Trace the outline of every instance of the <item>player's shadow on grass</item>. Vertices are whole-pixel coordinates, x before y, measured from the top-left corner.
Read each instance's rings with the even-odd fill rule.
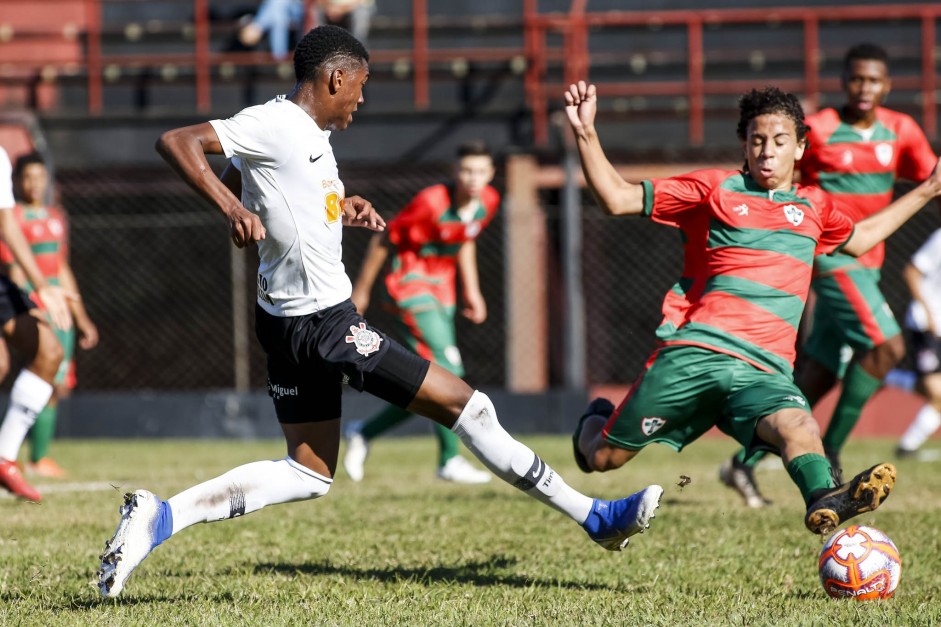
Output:
[[[403,582],[413,582],[428,585],[436,585],[442,583],[460,583],[478,586],[507,586],[519,588],[529,588],[534,586],[550,588],[564,588],[584,590],[617,590],[621,587],[586,582],[564,581],[557,579],[539,579],[498,572],[516,564],[516,560],[505,556],[494,556],[486,560],[466,562],[456,565],[412,568],[403,567],[372,568],[366,567],[360,568],[350,565],[338,565],[326,560],[302,564],[272,563],[262,563],[255,566],[255,573],[268,574],[323,576],[339,575],[361,579],[392,583]]]

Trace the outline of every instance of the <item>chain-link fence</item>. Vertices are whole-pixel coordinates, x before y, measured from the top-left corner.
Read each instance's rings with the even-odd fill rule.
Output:
[[[232,247],[223,220],[169,169],[72,170],[58,172],[62,202],[71,215],[71,259],[90,313],[102,332],[98,348],[76,355],[80,390],[164,390],[233,388],[240,358],[248,363],[250,388],[264,387],[264,359],[251,330],[256,255]],[[587,384],[628,383],[638,374],[654,344],[653,331],[659,322],[662,297],[678,276],[683,261],[679,232],[642,220],[605,217],[587,193],[582,193],[583,273],[586,320]],[[481,281],[490,318],[478,327],[458,317],[458,336],[469,378],[476,386],[506,385],[506,300],[504,278],[504,224],[502,212],[477,241]],[[422,187],[447,179],[449,164],[373,164],[341,168],[348,192],[369,198],[388,218]],[[548,266],[550,385],[563,383],[564,282],[562,268],[558,190],[544,190],[540,199],[546,214],[549,239]],[[939,223],[937,210],[925,209],[890,239],[882,286],[894,311],[901,318],[909,297],[900,276],[904,263]],[[344,253],[348,272],[355,278],[371,232],[348,228],[345,234]],[[374,306],[367,315],[379,328],[392,329],[387,313]],[[240,265],[245,284],[233,290]],[[249,348],[240,350],[239,333]],[[240,330],[233,326],[248,317]]]

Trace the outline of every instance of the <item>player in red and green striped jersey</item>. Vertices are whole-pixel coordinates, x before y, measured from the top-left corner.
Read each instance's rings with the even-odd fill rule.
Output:
[[[67,473],[47,454],[55,432],[58,403],[75,385],[73,354],[77,332],[82,349],[91,349],[98,343],[98,332],[81,301],[77,284],[68,259],[68,236],[67,219],[63,210],[46,203],[49,186],[49,173],[42,156],[37,153],[29,153],[17,159],[13,178],[21,201],[13,209],[15,218],[23,233],[41,273],[49,285],[60,286],[74,296],[67,301],[75,324],[68,329],[52,328],[65,353],[54,381],[54,393],[45,408],[38,414],[30,432],[30,459],[25,471],[42,477],[63,478]],[[17,264],[9,248],[0,242],[0,262],[6,265],[10,278],[27,292],[45,312],[43,305],[23,271]]]
[[[845,520],[879,506],[894,486],[895,468],[889,463],[877,464],[841,486],[835,480],[808,403],[792,379],[797,330],[809,290],[815,256],[840,251],[857,257],[882,241],[927,202],[941,194],[941,170],[884,210],[856,223],[836,207],[839,201],[818,188],[792,184],[795,165],[805,152],[807,128],[798,98],[771,87],[742,97],[738,130],[747,164],[741,171],[703,170],[676,177],[633,184],[624,180],[604,155],[595,127],[596,87],[581,82],[565,91],[566,112],[575,134],[586,181],[603,209],[614,216],[641,215],[680,229],[699,262],[703,288],[674,331],[662,340],[619,408],[597,398],[581,418],[573,438],[576,462],[585,471],[609,471],[623,466],[649,444],[658,441],[679,451],[715,426],[741,443],[749,454],[762,450],[777,452],[807,505],[805,524],[813,533],[828,533]]]
[[[496,214],[500,203],[499,193],[490,185],[495,173],[491,151],[484,141],[472,140],[459,146],[453,182],[431,186],[420,191],[388,225],[386,233],[373,236],[352,294],[352,300],[362,315],[368,307],[371,289],[392,248],[394,252],[390,269],[384,280],[383,306],[396,316],[398,334],[413,351],[460,377],[464,375],[464,367],[456,344],[455,321],[457,281],[460,277],[464,307],[461,313],[475,324],[483,323],[487,316],[486,305],[479,286],[475,240]],[[362,480],[369,442],[413,415],[406,409],[390,405],[363,424],[354,423],[347,433],[347,446],[343,461],[345,470],[354,481]],[[438,478],[459,483],[487,483],[492,474],[473,467],[459,452],[459,438],[450,430],[435,423],[434,428],[439,447]]]
[[[827,108],[805,119],[809,126],[808,147],[799,164],[802,184],[816,185],[841,200],[841,209],[855,224],[891,202],[896,181],[902,179],[920,182],[930,176],[938,160],[923,132],[911,117],[880,106],[890,89],[887,53],[879,46],[863,43],[850,49],[844,57],[843,80],[846,102],[841,109]],[[843,387],[823,439],[826,453],[839,477],[841,463],[839,454],[859,418],[865,404],[879,388],[885,375],[903,358],[905,348],[901,330],[878,285],[885,252],[884,242],[857,258],[839,253],[820,255],[815,258],[813,287],[816,297],[811,330],[798,368],[797,383],[813,406],[842,379]],[[740,451],[719,470],[724,483],[738,490],[749,506],[760,507],[768,502],[759,493],[752,468],[761,458],[760,454],[744,462],[744,451]]]

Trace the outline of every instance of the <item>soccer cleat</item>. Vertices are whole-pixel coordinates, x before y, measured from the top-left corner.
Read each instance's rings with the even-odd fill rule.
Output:
[[[61,479],[67,478],[67,472],[50,457],[44,457],[36,462],[27,464],[25,468],[27,475],[33,475],[44,478]]]
[[[593,540],[604,548],[611,551],[619,551],[628,546],[629,538],[638,533],[643,533],[650,525],[663,493],[663,488],[658,485],[652,485],[634,494],[621,500],[610,501],[595,499],[588,517],[582,526]]]
[[[843,470],[839,452],[838,450],[830,449],[825,449],[825,455],[830,463],[831,467],[831,473],[836,486],[842,485],[844,483],[843,476]]]
[[[751,508],[760,508],[770,505],[772,502],[761,494],[754,476],[754,469],[732,457],[721,465],[719,469],[719,478],[722,483],[738,492],[744,500],[746,505]]]
[[[118,596],[135,568],[141,563],[160,542],[156,538],[156,529],[161,509],[161,500],[147,490],[138,490],[133,493],[125,493],[123,505],[119,509],[121,519],[111,540],[105,543],[105,551],[100,555],[101,565],[97,573],[99,591],[103,597],[112,598]]]
[[[19,467],[15,462],[8,460],[0,460],[0,485],[15,495],[23,499],[37,503],[41,501],[41,496],[39,492],[25,480]]]
[[[466,459],[458,455],[448,460],[445,465],[439,468],[436,475],[442,480],[465,484],[481,484],[490,482],[493,477],[490,473],[476,468],[469,463]]]
[[[588,417],[595,416],[601,416],[607,419],[611,416],[615,408],[613,404],[607,399],[599,397],[591,401],[586,410],[579,419],[575,430],[572,437],[574,459],[580,470],[586,473],[591,473],[593,470],[584,455],[579,448],[579,441],[584,422]]]
[[[368,441],[360,434],[361,422],[353,422],[345,434],[347,441],[346,451],[343,458],[343,466],[349,476],[354,482],[358,482],[362,480],[364,475],[364,464],[368,455],[369,447]]]
[[[897,472],[891,463],[881,463],[859,474],[847,483],[831,489],[821,490],[821,494],[813,500],[807,511],[805,522],[808,529],[814,533],[824,535],[828,534],[849,519],[866,512],[875,510],[887,498],[894,486]]]

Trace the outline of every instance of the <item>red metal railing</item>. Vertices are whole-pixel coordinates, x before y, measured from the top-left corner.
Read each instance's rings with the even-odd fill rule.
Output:
[[[688,102],[688,135],[691,145],[703,144],[707,95],[737,94],[755,85],[753,80],[716,80],[708,77],[705,70],[704,29],[724,25],[752,25],[765,29],[769,24],[797,26],[801,33],[801,75],[773,81],[782,88],[802,94],[811,107],[815,108],[822,92],[838,92],[840,79],[820,75],[820,24],[844,22],[888,24],[906,22],[920,24],[920,74],[892,78],[895,88],[919,92],[922,123],[929,137],[938,137],[936,88],[938,84],[935,50],[941,4],[890,4],[860,7],[820,7],[700,10],[696,11],[589,11],[589,0],[573,0],[567,13],[538,13],[538,0],[522,0],[522,46],[468,48],[432,47],[429,42],[434,20],[429,19],[427,0],[412,0],[411,48],[400,50],[371,49],[371,57],[377,64],[407,61],[410,67],[414,107],[419,110],[429,109],[433,65],[458,60],[489,62],[525,59],[524,90],[534,121],[534,141],[544,145],[549,139],[549,110],[558,103],[566,83],[590,76],[593,56],[589,51],[589,30],[674,27],[685,32],[686,77],[678,80],[622,80],[599,83],[600,97],[675,96]],[[209,0],[169,0],[192,5],[193,50],[169,54],[102,54],[102,0],[83,0],[86,9],[84,69],[87,77],[89,113],[98,114],[103,111],[103,72],[106,67],[123,68],[169,64],[193,68],[197,110],[210,111],[213,69],[226,64],[244,66],[272,64],[271,55],[261,52],[212,52]],[[561,36],[562,45],[552,45]]]

